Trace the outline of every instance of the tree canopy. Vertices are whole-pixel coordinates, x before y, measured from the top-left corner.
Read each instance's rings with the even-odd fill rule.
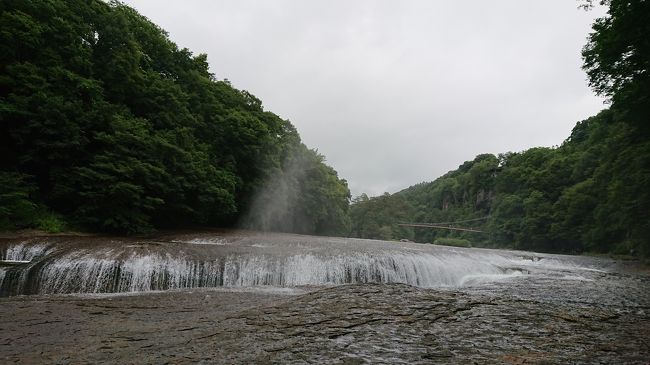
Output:
[[[307,173],[289,188],[301,198],[292,209],[305,210],[300,231],[311,233],[346,231],[349,191],[347,186],[316,152],[304,147],[293,124],[262,108],[262,102],[249,92],[233,88],[229,82],[218,80],[209,70],[206,54],[195,55],[171,42],[164,31],[131,8],[118,2],[76,0],[28,1],[7,0],[0,4],[0,168],[1,191],[0,228],[16,228],[38,225],[38,217],[55,217],[76,226],[94,230],[120,232],[142,232],[153,228],[198,225],[222,226],[236,224],[249,209],[256,195],[262,192],[269,181],[288,174],[289,160],[300,160]],[[268,229],[293,228],[279,224],[264,226]]]
[[[648,120],[650,113],[650,73],[648,73],[650,56],[650,23],[648,19],[650,12],[650,3],[642,0],[625,1],[621,0],[607,0],[600,3],[608,6],[607,16],[599,18],[593,24],[593,31],[589,36],[588,41],[583,50],[584,63],[583,68],[587,73],[590,85],[597,94],[608,97],[612,103],[612,109],[625,114],[625,120],[638,126],[640,132],[649,133]]]

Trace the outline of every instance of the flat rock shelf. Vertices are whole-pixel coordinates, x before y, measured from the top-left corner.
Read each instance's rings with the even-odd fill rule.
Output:
[[[645,363],[650,357],[647,340],[650,336],[650,320],[649,315],[587,306],[578,303],[561,304],[444,290],[422,289],[402,284],[359,284],[339,286],[306,292],[236,291],[201,289],[118,296],[21,296],[1,299],[0,331],[0,355],[4,363],[173,363],[177,364],[208,363],[477,363],[547,364],[562,363]]]

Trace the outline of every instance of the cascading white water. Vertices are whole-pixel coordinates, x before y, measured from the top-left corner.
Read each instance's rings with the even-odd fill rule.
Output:
[[[6,250],[2,254],[2,260],[23,261],[30,261],[37,257],[44,256],[49,250],[49,245],[42,243],[31,243],[27,241],[22,241],[16,244],[9,245]]]
[[[38,243],[31,243],[27,241],[22,241],[5,247],[0,247],[0,259],[8,263],[13,263],[30,262],[36,258],[46,255],[50,247],[46,244]],[[3,295],[3,285],[8,269],[4,267],[0,266],[0,295]]]
[[[453,249],[430,245],[400,244],[384,242],[275,235],[271,240],[258,237],[232,242],[219,238],[145,242],[139,245],[109,242],[98,245],[80,244],[35,244],[23,242],[8,246],[3,252],[4,259],[31,260],[28,264],[0,271],[0,288],[3,295],[23,294],[133,292],[182,288],[231,286],[265,286],[288,287],[306,285],[331,285],[353,283],[402,283],[423,287],[451,287],[474,284],[519,275],[526,270],[511,269],[516,266],[521,267],[522,259],[506,252]]]

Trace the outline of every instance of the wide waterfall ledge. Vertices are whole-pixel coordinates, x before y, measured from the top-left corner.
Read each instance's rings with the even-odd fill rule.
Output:
[[[563,271],[597,270],[587,266],[583,267],[562,256],[524,253],[512,251],[456,248],[423,244],[277,234],[238,234],[161,237],[154,239],[111,239],[104,237],[45,237],[20,240],[7,240],[0,242],[0,296],[31,294],[140,292],[203,287],[255,287],[259,286],[286,287],[333,285],[360,283],[402,283],[425,288],[434,288],[484,285],[502,280],[517,280],[541,272],[555,271],[560,278]]]

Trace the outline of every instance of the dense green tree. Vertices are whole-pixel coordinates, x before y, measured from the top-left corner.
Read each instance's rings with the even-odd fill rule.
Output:
[[[350,196],[346,181],[339,178],[336,172],[330,167],[324,164],[324,157],[301,144],[294,147],[289,156],[284,161],[282,166],[264,182],[263,187],[255,196],[249,212],[242,219],[241,225],[255,229],[302,233],[314,233],[324,235],[343,235],[347,233],[349,225],[349,216],[348,212]]]
[[[5,230],[25,227],[33,223],[34,217],[36,213],[37,207],[30,199],[30,195],[35,188],[25,181],[24,176],[16,173],[0,172],[0,229]]]
[[[286,175],[292,159],[298,158],[310,162],[300,165],[306,170],[292,182],[297,200],[292,208],[307,218],[308,223],[291,227],[306,233],[333,233],[347,230],[348,187],[321,156],[305,148],[291,123],[264,109],[261,101],[249,92],[235,89],[226,81],[219,81],[209,71],[206,55],[195,55],[171,42],[164,31],[134,10],[118,2],[45,0],[31,1],[7,0],[0,4],[0,174],[6,182],[0,214],[4,225],[18,227],[35,225],[23,219],[33,206],[36,211],[53,211],[78,226],[101,231],[139,232],[161,227],[234,224],[244,212],[250,210],[254,197],[267,190],[268,181],[279,173]]]
[[[418,184],[395,194],[382,196],[383,201],[405,199],[409,202],[408,208],[387,209],[380,205],[367,204],[381,197],[371,198],[364,195],[353,201],[351,209],[352,226],[372,227],[374,230],[352,231],[352,235],[360,237],[381,238],[386,234],[380,228],[401,221],[440,223],[461,221],[454,226],[482,228],[483,234],[417,228],[414,232],[414,238],[421,242],[432,242],[441,237],[449,237],[466,239],[477,245],[516,248],[520,249],[572,253],[586,251],[648,254],[648,231],[650,196],[647,187],[650,183],[650,141],[639,139],[634,126],[620,119],[620,114],[607,110],[578,123],[567,140],[558,148],[533,148],[522,152],[502,154],[497,157],[490,155],[480,155],[432,182]],[[487,219],[476,221],[472,220],[482,217]]]
[[[381,239],[387,240],[404,239],[413,239],[413,230],[409,228],[397,226],[400,223],[408,222],[411,214],[412,208],[406,200],[401,195],[391,195],[387,193],[380,196],[371,198],[364,194],[354,199],[350,213],[352,224],[350,234],[355,237]]]
[[[637,126],[646,136],[650,130],[649,120],[650,112],[650,76],[649,70],[650,50],[650,2],[642,0],[603,0],[599,2],[608,7],[607,15],[596,20],[593,25],[593,30],[583,51],[584,63],[583,67],[589,78],[589,83],[598,94],[608,97],[613,103],[613,109],[624,114],[622,119]]]

